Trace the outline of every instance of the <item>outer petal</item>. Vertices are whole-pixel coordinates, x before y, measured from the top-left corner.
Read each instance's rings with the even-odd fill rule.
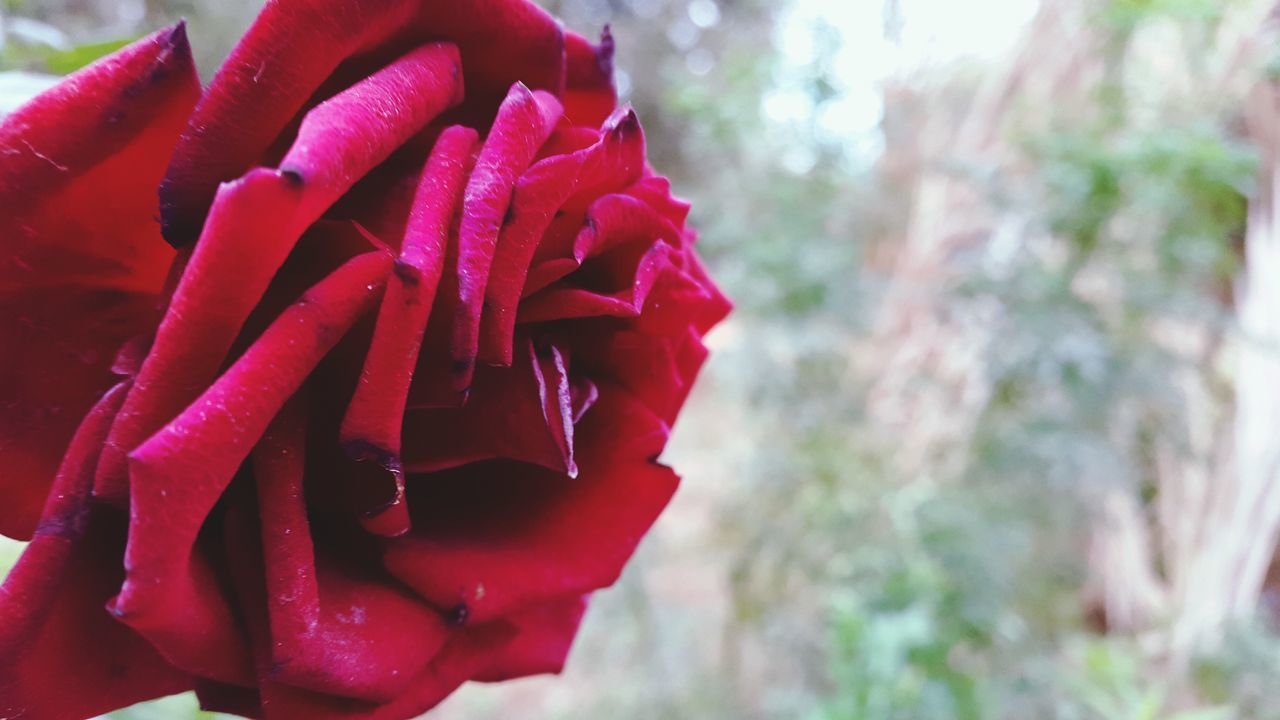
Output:
[[[464,683],[484,671],[515,637],[515,630],[509,623],[499,622],[458,631],[426,669],[413,678],[406,693],[385,704],[368,703],[306,691],[278,683],[268,675],[259,680],[262,693],[262,717],[266,720],[293,720],[300,717],[309,720],[404,720],[417,717],[437,706]]]
[[[370,61],[379,62],[391,52],[431,40],[446,40],[460,47],[469,100],[481,108],[497,102],[513,82],[522,81],[531,88],[560,92],[564,79],[564,36],[555,20],[528,0],[462,0],[458,1],[384,0],[376,3],[363,0],[280,0],[270,1],[213,80],[177,150],[161,193],[165,236],[176,245],[185,245],[196,238],[218,184],[239,176],[255,164],[305,105],[344,63],[365,74]]]
[[[85,412],[115,379],[111,370],[120,344],[145,329],[155,302],[152,296],[101,289],[45,287],[0,294],[0,410],[0,522],[0,532],[11,537],[30,538],[56,471],[58,460]]]
[[[669,425],[674,423],[677,414],[692,387],[693,382],[707,355],[707,351],[697,333],[691,328],[686,328],[682,336],[662,337],[631,330],[617,330],[595,326],[592,332],[576,332],[572,343],[579,368],[589,376],[612,380],[624,387]]]
[[[123,386],[116,387],[87,416],[72,441],[34,538],[0,589],[0,717],[78,720],[150,698],[183,691],[190,681],[166,663],[142,638],[112,619],[102,606],[120,584],[123,573],[117,560],[123,548],[125,520],[106,508],[91,506],[89,493],[93,466],[111,420],[124,398]]]
[[[484,622],[521,608],[575,593],[582,593],[610,585],[675,490],[678,478],[671,470],[654,462],[666,439],[667,429],[651,412],[616,387],[601,387],[599,398],[577,426],[579,477],[571,481],[562,474],[519,463],[480,463],[410,482],[408,490],[416,530],[410,535],[390,542],[384,560],[390,571],[440,608],[452,608],[470,622]]]
[[[515,678],[547,673],[558,674],[562,670],[587,607],[589,595],[582,595],[553,600],[524,610],[507,617],[506,621],[515,626],[517,634],[512,642],[490,657],[483,671],[479,672],[474,679],[483,682],[497,682]]]
[[[156,33],[72,75],[2,120],[0,129],[0,292],[38,286],[78,284],[154,293],[158,291],[173,253],[157,241],[155,190],[182,126],[201,91],[182,24]]]
[[[202,711],[238,715],[248,718],[262,717],[262,705],[259,689],[234,685],[198,678],[194,682],[194,690]]]
[[[615,43],[607,25],[602,32],[599,44],[594,45],[576,33],[568,32],[565,39],[567,74],[564,94],[562,98],[565,104],[567,118],[576,125],[594,127],[604,121],[616,108],[617,96],[613,76]]]
[[[227,701],[232,711],[269,720],[294,720],[301,717],[310,720],[406,720],[432,708],[478,672],[516,636],[516,629],[508,622],[452,631],[449,640],[426,666],[405,678],[405,691],[386,702],[374,702],[345,697],[289,684],[282,676],[283,667],[277,663],[277,650],[274,646],[277,626],[274,617],[268,617],[268,608],[283,600],[270,597],[271,569],[263,565],[262,550],[252,538],[252,520],[246,507],[237,504],[228,514],[228,550],[233,559],[232,575],[254,649],[257,668],[257,696],[239,697],[220,688],[208,698],[212,701]],[[268,579],[265,587],[262,581],[264,570]],[[265,539],[272,533],[264,527]]]
[[[159,240],[154,189],[200,87],[181,25],[152,35],[75,74],[5,118],[0,127],[0,347],[24,349],[0,353],[0,498],[0,534],[29,538],[61,456],[80,418],[113,381],[109,368],[119,346],[153,320],[154,294],[160,290],[172,252]]]

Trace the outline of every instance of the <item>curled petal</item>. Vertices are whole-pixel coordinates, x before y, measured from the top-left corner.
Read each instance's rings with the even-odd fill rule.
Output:
[[[643,313],[632,322],[635,330],[649,335],[665,337],[679,336],[691,328],[700,337],[728,313],[731,306],[715,285],[699,277],[700,267],[695,255],[687,251],[671,254],[672,266],[661,275],[648,294]]]
[[[203,241],[196,248],[182,276],[131,391],[109,437],[95,476],[95,496],[118,505],[127,505],[128,489],[126,454],[189,404],[212,381],[246,318],[292,245],[288,240],[292,220],[289,208],[296,206],[298,190],[277,172],[261,169],[222,187]],[[237,277],[237,282],[226,282],[227,277]]]
[[[169,659],[187,670],[218,680],[240,681],[246,658],[226,605],[215,601],[221,595],[211,574],[202,570],[191,552],[201,525],[260,436],[287,399],[296,392],[318,362],[375,300],[390,267],[390,257],[378,251],[354,258],[292,305],[221,378],[174,420],[130,454],[131,518],[129,542],[125,555],[126,580],[111,609],[121,619],[148,637]]]
[[[378,462],[394,476],[397,488],[394,504],[403,503],[403,478],[400,468],[401,441],[400,435],[409,389],[444,264],[448,235],[477,134],[472,130],[455,126],[445,131],[438,140],[420,183],[404,240],[379,311],[377,323],[357,389],[342,422],[341,441],[354,460]],[[397,523],[390,528],[393,535],[409,529]]]
[[[595,195],[621,190],[639,178],[643,168],[644,141],[633,112],[627,109],[614,114],[586,146],[539,162],[521,177],[515,189],[499,239],[486,289],[481,327],[480,358],[491,364],[508,365],[512,358],[512,342],[517,316],[517,305],[527,289],[531,262],[540,254],[549,252],[543,246],[556,246],[554,239],[562,234],[551,229],[556,222],[566,229],[581,221],[578,214]],[[578,267],[576,261],[569,269]]]
[[[348,89],[323,102],[304,117],[297,137],[280,164],[280,171],[304,187],[304,213],[308,220],[316,218],[357,181],[445,110],[462,100],[463,84],[457,47],[447,43],[433,43],[419,47]]]
[[[584,226],[574,241],[573,256],[578,264],[627,244],[636,243],[651,244],[658,239],[672,246],[679,246],[681,239],[680,231],[673,225],[655,213],[651,206],[626,194],[609,194],[598,199],[589,208]]]
[[[309,112],[279,171],[257,169],[220,189],[205,230],[188,265],[111,438],[94,486],[96,495],[122,504],[127,492],[124,456],[194,399],[213,378],[249,314],[303,232],[344,191],[403,142],[458,99],[461,79],[451,72],[457,61],[456,47],[436,43],[419,48]]]
[[[602,316],[628,318],[639,317],[651,290],[663,279],[678,273],[674,264],[679,252],[660,240],[651,246],[639,248],[640,253],[632,252],[615,253],[601,258],[594,265],[571,277],[563,284],[554,285],[531,296],[519,307],[518,322],[527,323]]]
[[[627,188],[627,193],[645,202],[655,209],[668,221],[678,227],[683,227],[691,208],[688,202],[672,196],[670,182],[667,178],[657,175],[648,174],[643,178]]]
[[[539,241],[552,223],[555,213],[574,190],[585,158],[579,153],[552,157],[537,164],[521,178],[514,190],[507,214],[509,219],[501,229],[486,288],[480,327],[479,359],[494,365],[509,365],[512,361],[517,306],[529,267]]]
[[[516,181],[533,160],[539,147],[546,141],[563,111],[561,104],[553,96],[541,91],[532,92],[522,85],[517,83],[503,103],[481,150],[465,192],[458,242],[457,272],[459,301],[451,345],[453,364],[453,388],[460,391],[470,386],[478,349],[482,306],[501,227],[510,219],[508,211]]]
[[[564,81],[564,36],[555,19],[527,0],[471,0],[464,2],[422,2],[418,0],[388,0],[372,3],[361,0],[299,0],[269,3],[214,78],[178,146],[161,190],[164,236],[177,247],[196,239],[218,184],[239,176],[256,164],[314,94],[345,67],[366,75],[369,59],[380,60],[395,49],[443,38],[459,47],[470,102],[481,108],[496,102],[513,82],[522,81],[530,87],[559,93]]]

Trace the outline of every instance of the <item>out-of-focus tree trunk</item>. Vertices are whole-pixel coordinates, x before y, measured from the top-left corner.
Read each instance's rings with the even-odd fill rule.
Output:
[[[1247,130],[1259,153],[1258,190],[1250,205],[1244,248],[1244,266],[1236,282],[1235,297],[1239,336],[1235,351],[1235,411],[1230,451],[1222,453],[1222,465],[1197,496],[1188,497],[1176,514],[1200,520],[1197,527],[1184,529],[1186,545],[1193,550],[1185,560],[1185,582],[1178,583],[1179,607],[1175,636],[1178,649],[1191,649],[1204,642],[1226,621],[1251,614],[1257,606],[1280,534],[1280,214],[1280,95],[1274,82],[1259,83],[1250,97],[1244,114]],[[1176,518],[1169,518],[1170,532],[1179,529]]]
[[[917,134],[887,148],[886,161],[917,168],[908,227],[893,261],[892,279],[877,321],[877,331],[863,365],[878,377],[871,390],[868,409],[878,426],[895,439],[895,470],[907,477],[926,469],[952,471],[963,458],[943,456],[947,453],[966,453],[975,424],[991,396],[986,359],[1002,309],[995,303],[956,300],[955,285],[974,274],[974,265],[988,264],[1036,239],[1029,237],[1025,213],[996,206],[980,179],[958,173],[958,167],[1017,175],[1020,150],[1012,142],[1018,107],[1050,107],[1061,96],[1080,96],[1096,64],[1096,51],[1085,31],[1083,4],[1075,0],[1045,0],[1011,63],[979,85],[968,105],[953,112],[937,112],[922,124]],[[886,96],[886,114],[912,92],[891,87]],[[900,154],[911,154],[911,162],[904,162]]]
[[[1178,419],[1187,425],[1157,441],[1153,450],[1154,497],[1145,502],[1136,484],[1123,479],[1093,484],[1094,530],[1086,551],[1090,576],[1081,598],[1100,629],[1151,636],[1176,662],[1217,641],[1226,622],[1249,615],[1257,606],[1280,536],[1280,214],[1280,92],[1270,83],[1252,93],[1246,109],[1238,103],[1277,38],[1271,23],[1263,23],[1272,0],[1243,4],[1218,27],[1214,58],[1198,58],[1223,98],[1236,103],[1226,114],[1245,115],[1248,133],[1261,152],[1260,190],[1250,205],[1243,264],[1233,293],[1237,332],[1174,318],[1151,330],[1154,340],[1175,347],[1191,362],[1170,377],[1185,407]],[[1005,305],[954,293],[957,283],[999,264],[1003,255],[1065,242],[1037,230],[1016,203],[1002,208],[981,185],[981,172],[968,177],[945,168],[968,167],[1000,175],[1007,186],[1024,177],[1014,139],[1042,129],[1024,125],[1094,110],[1097,100],[1089,94],[1111,72],[1120,71],[1132,47],[1111,45],[1089,13],[1099,6],[1086,0],[1046,0],[1008,71],[985,82],[962,113],[934,115],[904,147],[889,146],[887,159],[918,170],[912,184],[913,205],[909,228],[893,262],[892,284],[881,310],[874,350],[863,363],[878,378],[869,397],[869,413],[894,441],[896,470],[905,477],[949,475],[964,463],[967,443],[994,393],[989,357],[999,354]],[[1223,364],[1228,365],[1234,405],[1218,391]],[[1072,292],[1089,294],[1087,269]],[[907,93],[891,86],[886,102]],[[1206,291],[1205,304],[1221,302]],[[1042,109],[1018,116],[1018,108]]]

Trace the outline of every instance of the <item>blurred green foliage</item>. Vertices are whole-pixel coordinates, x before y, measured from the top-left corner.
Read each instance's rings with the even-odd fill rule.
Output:
[[[104,56],[109,54],[133,42],[136,38],[130,37],[122,39],[91,43],[77,46],[68,50],[51,52],[43,58],[44,66],[49,72],[60,75],[65,75],[81,68]]]

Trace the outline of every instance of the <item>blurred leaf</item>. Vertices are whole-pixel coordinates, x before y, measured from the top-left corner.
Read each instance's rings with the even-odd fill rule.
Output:
[[[135,41],[138,37],[131,37],[120,39],[82,45],[63,51],[55,51],[50,53],[45,57],[44,62],[49,72],[64,75],[75,71]]]

